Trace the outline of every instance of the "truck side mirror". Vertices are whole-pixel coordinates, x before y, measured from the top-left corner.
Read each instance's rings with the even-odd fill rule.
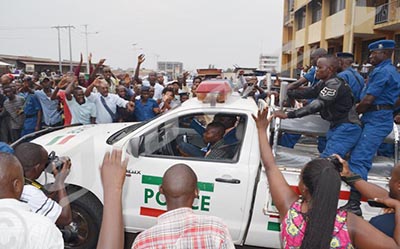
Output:
[[[133,137],[129,142],[129,151],[131,155],[137,158],[139,157],[141,144],[142,144],[143,136],[139,136],[141,137]]]

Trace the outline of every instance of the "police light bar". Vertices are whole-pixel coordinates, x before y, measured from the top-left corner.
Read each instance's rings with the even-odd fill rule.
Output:
[[[218,103],[224,103],[231,94],[232,90],[230,86],[228,81],[224,80],[208,80],[201,82],[196,91],[197,96],[198,100],[203,102],[204,103],[208,103],[212,101],[212,99],[216,99],[217,104]]]

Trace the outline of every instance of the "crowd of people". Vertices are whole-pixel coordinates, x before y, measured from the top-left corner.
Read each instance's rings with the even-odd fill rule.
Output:
[[[323,49],[316,49],[311,53],[312,66],[308,72],[289,86],[287,105],[300,100],[302,107],[290,112],[277,111],[267,119],[268,109],[261,110],[253,117],[257,128],[260,152],[273,202],[280,214],[282,248],[400,248],[400,165],[394,166],[389,184],[389,191],[367,182],[368,173],[372,166],[372,160],[387,135],[391,132],[400,93],[400,75],[390,62],[396,42],[389,40],[380,40],[369,45],[370,54],[369,61],[374,68],[365,80],[358,72],[351,67],[354,57],[352,53],[340,53],[331,56]],[[73,74],[61,77],[58,83],[46,76],[38,85],[33,78],[25,77],[19,87],[8,74],[1,77],[5,102],[2,106],[2,112],[8,112],[7,136],[13,141],[20,136],[47,126],[80,123],[107,123],[125,121],[145,121],[178,105],[182,98],[178,99],[180,91],[186,87],[186,73],[177,81],[168,86],[164,86],[163,75],[151,72],[146,80],[139,79],[138,72],[145,58],[140,55],[134,77],[114,77],[109,68],[105,67],[102,75],[96,75],[96,68],[88,81]],[[41,145],[25,142],[14,148],[5,147],[8,152],[0,152],[0,207],[12,209],[14,214],[25,222],[25,226],[18,226],[7,232],[15,232],[25,239],[22,243],[43,248],[63,248],[62,233],[54,226],[71,223],[71,210],[64,183],[71,167],[71,162],[65,157],[61,170],[57,170],[54,164],[48,163],[48,153]],[[164,174],[159,190],[166,198],[167,212],[159,216],[157,225],[140,233],[131,248],[235,248],[227,227],[219,217],[193,214],[192,203],[199,193],[196,174],[187,164],[177,164],[171,166]],[[302,169],[298,186],[300,195],[291,188],[276,164],[266,131],[272,118],[299,118],[317,112],[331,124],[326,137],[318,140],[321,157],[308,162]],[[122,192],[128,161],[122,158],[121,149],[105,153],[101,169],[104,199],[103,219],[97,248],[123,248]],[[217,135],[206,141],[211,147],[230,139],[228,133],[234,129],[235,120],[228,116],[216,117],[202,132],[207,135],[211,130]],[[386,213],[373,218],[369,223],[363,219],[360,207],[361,195],[386,206]],[[182,142],[178,147],[182,153],[214,158],[223,157],[222,152],[217,150],[211,153],[197,150]],[[243,86],[254,99],[267,95],[252,76]],[[45,187],[35,181],[47,167],[51,167],[56,180],[51,186]],[[351,186],[350,199],[345,206],[338,208],[339,195],[342,181]],[[295,134],[283,134],[281,144],[290,147],[299,139]],[[196,88],[202,79],[196,77],[189,95],[196,96]],[[0,212],[1,217],[11,214],[6,212]],[[26,232],[26,227],[36,232]],[[60,111],[60,102],[63,109],[63,116]],[[16,248],[25,248],[23,244]]]
[[[0,142],[11,143],[26,135],[44,128],[64,125],[81,124],[97,124],[119,122],[146,121],[159,114],[174,108],[189,98],[196,95],[196,89],[203,79],[199,77],[194,77],[190,90],[186,82],[190,73],[186,72],[179,78],[168,83],[164,81],[165,77],[163,73],[150,72],[145,80],[139,77],[140,66],[145,60],[144,55],[138,56],[137,67],[133,78],[128,74],[114,75],[109,67],[104,66],[105,59],[101,59],[93,68],[91,61],[91,56],[89,57],[90,75],[88,79],[80,72],[83,59],[81,54],[81,61],[75,70],[64,75],[54,75],[50,71],[28,75],[23,73],[15,79],[12,74],[5,74],[1,76],[0,85]]]

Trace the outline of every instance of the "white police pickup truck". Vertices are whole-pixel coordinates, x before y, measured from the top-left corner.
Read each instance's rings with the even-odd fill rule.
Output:
[[[70,226],[70,231],[77,233],[66,242],[66,248],[92,248],[96,242],[101,219],[102,201],[102,189],[99,169],[104,153],[115,147],[121,148],[129,159],[128,169],[123,194],[123,212],[126,232],[137,233],[156,224],[156,217],[166,211],[165,199],[158,191],[165,170],[175,163],[184,163],[192,167],[198,177],[199,197],[193,205],[193,209],[200,214],[219,216],[227,225],[235,244],[275,248],[281,248],[279,233],[280,226],[278,213],[272,202],[265,173],[261,164],[258,138],[255,123],[251,115],[257,113],[258,107],[252,98],[246,98],[233,94],[223,103],[204,103],[196,98],[191,99],[174,109],[149,121],[140,123],[118,123],[99,125],[74,126],[58,130],[38,137],[32,141],[42,145],[49,151],[55,151],[58,156],[69,156],[72,161],[71,172],[67,179],[73,213],[73,222]],[[226,159],[212,159],[182,157],[176,149],[178,139],[184,135],[186,141],[200,147],[205,146],[200,135],[191,126],[192,120],[201,117],[204,122],[210,122],[217,113],[237,116],[236,135],[238,141],[233,158]],[[299,173],[303,165],[318,154],[308,150],[283,148],[275,145],[276,160],[288,182],[296,190],[299,179]],[[393,162],[381,162],[379,167],[387,170],[376,170],[370,174],[370,181],[387,188],[388,178]],[[314,116],[299,120],[297,124],[281,123],[284,130],[292,132],[301,132],[298,124],[309,129],[311,135],[317,130],[310,126],[318,117]],[[380,211],[376,208],[371,208],[364,202],[362,206],[364,217],[368,219]],[[348,197],[350,189],[343,183],[339,205],[343,205]],[[41,176],[40,180],[43,184],[53,176]]]

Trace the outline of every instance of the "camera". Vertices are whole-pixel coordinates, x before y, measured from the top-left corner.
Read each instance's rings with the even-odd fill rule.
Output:
[[[66,161],[71,160],[67,157],[58,157],[54,151],[51,151],[48,156],[48,160],[46,164],[45,171],[49,173],[53,173],[52,163],[53,164],[54,164],[57,171],[58,172],[60,172],[63,166]]]
[[[339,172],[342,172],[343,170],[343,166],[342,164],[336,156],[332,155],[326,158],[326,159],[332,163]]]

